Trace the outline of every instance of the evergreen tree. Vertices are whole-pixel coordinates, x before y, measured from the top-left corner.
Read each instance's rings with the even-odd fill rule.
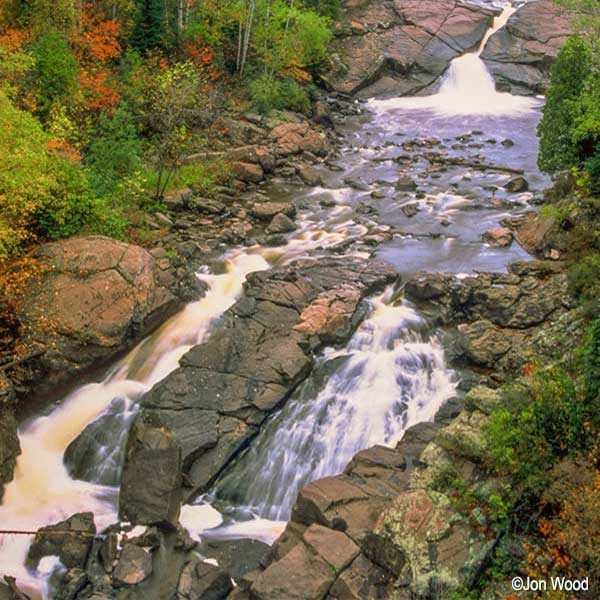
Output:
[[[134,47],[141,52],[146,52],[151,49],[162,46],[165,34],[165,21],[164,4],[162,0],[137,0],[137,10],[134,28],[131,38],[131,42]]]

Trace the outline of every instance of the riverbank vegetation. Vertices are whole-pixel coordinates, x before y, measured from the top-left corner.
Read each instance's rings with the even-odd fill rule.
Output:
[[[457,506],[467,515],[480,514],[494,545],[489,561],[469,587],[459,591],[460,598],[521,597],[511,593],[510,579],[516,575],[549,581],[549,577],[588,578],[589,590],[577,598],[597,598],[600,593],[600,444],[600,40],[600,15],[597,2],[563,1],[581,14],[580,34],[570,38],[553,65],[552,78],[538,131],[540,138],[539,166],[560,182],[543,214],[556,220],[565,244],[571,289],[580,306],[569,314],[574,321],[546,334],[545,347],[554,349],[548,354],[541,351],[536,361],[528,365],[523,374],[501,388],[501,402],[493,409],[483,432],[485,485],[468,487],[459,477],[446,485]],[[543,598],[567,599],[575,596],[564,591],[545,592]],[[573,332],[585,330],[585,334],[573,337]]]
[[[310,112],[313,72],[325,57],[332,16],[337,10],[335,2],[289,2],[282,0],[227,0],[223,2],[184,0],[105,0],[81,3],[70,0],[0,1],[0,151],[0,260],[19,253],[35,240],[61,238],[83,231],[102,233],[124,239],[134,214],[159,207],[165,193],[181,180],[209,188],[224,172],[199,166],[194,178],[189,170],[180,174],[183,155],[206,146],[206,130],[216,110],[253,108],[265,112],[275,107]]]

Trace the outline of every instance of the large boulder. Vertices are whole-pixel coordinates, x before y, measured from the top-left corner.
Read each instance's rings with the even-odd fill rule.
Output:
[[[381,3],[373,1],[348,0],[345,4],[342,21],[338,24],[337,36],[332,45],[332,67],[325,80],[337,91],[351,94],[359,92],[365,96],[391,92],[402,95],[413,93],[435,81],[445,70],[452,59],[471,49],[477,47],[491,23],[495,10],[450,0],[396,0],[390,3]]]
[[[144,468],[143,448],[134,442],[138,431],[147,428],[169,431],[182,457],[181,469],[190,494],[206,490],[229,462],[250,442],[269,413],[282,404],[311,371],[314,353],[327,344],[345,342],[365,315],[363,298],[396,279],[396,273],[383,263],[358,260],[323,259],[317,262],[303,261],[288,267],[251,274],[246,282],[244,296],[225,313],[207,340],[189,351],[180,362],[181,366],[153,388],[141,401],[141,407],[130,435],[121,490],[121,508],[133,522],[140,523],[140,514],[122,507],[151,504],[150,490],[155,481],[142,486],[142,476],[129,478],[128,474]],[[147,477],[152,478],[151,469],[147,469]]]
[[[537,0],[523,5],[510,18],[506,26],[491,36],[481,56],[499,86],[514,93],[528,94],[544,92],[549,82],[551,66],[558,53],[574,29],[572,13],[551,0]]]
[[[30,258],[12,267],[16,278],[21,270],[25,282],[11,291],[9,299],[21,324],[22,342],[46,351],[37,361],[41,371],[40,375],[49,385],[65,380],[86,369],[100,365],[129,347],[159,324],[177,308],[178,304],[171,292],[160,283],[160,271],[153,256],[143,248],[101,236],[87,236],[44,244],[35,251],[33,269]]]
[[[119,513],[121,518],[136,524],[147,525],[160,524],[175,528],[178,522],[181,503],[182,486],[181,469],[181,449],[176,443],[170,431],[161,424],[154,427],[146,422],[140,420],[135,422],[129,434],[119,498]]]

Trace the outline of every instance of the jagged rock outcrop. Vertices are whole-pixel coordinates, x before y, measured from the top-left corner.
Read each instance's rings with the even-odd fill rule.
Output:
[[[504,90],[522,94],[543,93],[548,86],[551,66],[558,53],[574,29],[572,13],[551,0],[537,0],[523,5],[510,18],[506,26],[491,36],[486,45],[482,57],[500,88]]]
[[[181,452],[181,468],[189,495],[207,488],[224,467],[254,436],[268,414],[285,400],[293,390],[311,371],[314,353],[327,344],[341,344],[348,339],[367,311],[362,299],[396,279],[396,273],[382,263],[358,260],[323,259],[317,262],[303,261],[289,267],[251,274],[246,282],[244,296],[226,312],[207,341],[193,348],[181,360],[180,367],[152,389],[141,401],[141,408],[129,437],[121,490],[121,512],[134,522],[153,522],[144,516],[144,477],[136,466],[142,462],[138,455],[146,450],[136,442],[140,428],[165,432]],[[172,489],[171,473],[160,468],[155,474],[152,485]],[[158,482],[159,475],[164,475],[165,482]]]
[[[488,368],[495,378],[513,377],[531,359],[530,344],[533,332],[558,318],[576,305],[568,290],[567,276],[561,263],[548,261],[529,261],[510,264],[508,273],[480,273],[476,276],[459,279],[452,275],[442,274],[419,274],[408,280],[405,286],[405,296],[417,304],[422,312],[438,323],[455,328],[458,334],[449,349],[454,360],[467,365]]]
[[[314,481],[301,490],[286,530],[274,544],[267,564],[239,579],[239,590],[230,598],[260,600],[283,598],[342,600],[384,598],[408,599],[430,588],[450,590],[465,582],[484,557],[487,547],[486,541],[452,505],[449,499],[430,485],[429,466],[421,457],[445,435],[449,443],[461,434],[472,431],[467,427],[452,432],[452,420],[461,412],[461,401],[451,400],[440,412],[434,423],[423,423],[410,428],[396,448],[375,447],[359,452],[348,465],[343,474]],[[453,451],[465,463],[461,447]]]
[[[360,92],[364,97],[392,92],[396,95],[404,95],[416,92],[435,81],[446,69],[450,61],[466,51],[477,47],[491,23],[495,10],[453,0],[399,0],[380,2],[369,0],[349,0],[344,4],[342,21],[338,25],[337,34],[332,46],[332,68],[325,78],[331,87],[337,91],[352,94]]]

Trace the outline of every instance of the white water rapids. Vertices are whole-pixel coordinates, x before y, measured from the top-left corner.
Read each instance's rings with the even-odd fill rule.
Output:
[[[271,520],[286,518],[299,487],[316,478],[341,472],[354,453],[375,444],[395,445],[409,425],[431,419],[442,403],[455,393],[455,385],[438,340],[428,332],[422,319],[411,307],[392,301],[389,291],[371,301],[371,312],[345,348],[323,352],[317,370],[326,372],[321,385],[311,389],[308,383],[296,393],[287,406],[269,421],[253,447],[226,472],[214,491],[216,496],[245,508],[260,518],[223,527],[220,535],[244,536],[273,540],[282,525]],[[85,428],[117,406],[118,439],[122,440],[140,397],[178,366],[178,361],[188,349],[204,340],[219,317],[238,299],[247,274],[307,256],[318,259],[321,252],[364,235],[367,227],[354,221],[352,208],[344,203],[345,191],[325,190],[337,202],[321,220],[303,212],[300,230],[290,235],[288,245],[274,250],[258,247],[234,250],[225,256],[227,272],[217,275],[200,273],[209,290],[203,299],[190,304],[135,348],[111,370],[103,381],[84,385],[55,405],[49,413],[24,423],[19,432],[22,450],[13,482],[8,485],[0,509],[0,525],[6,529],[31,530],[57,522],[77,512],[94,511],[98,531],[117,520],[116,508],[117,488],[72,479],[62,461],[66,448]],[[452,61],[438,92],[432,96],[369,101],[369,106],[377,113],[420,109],[440,115],[507,115],[527,112],[539,105],[539,101],[496,92],[492,79],[479,56],[489,35],[505,24],[513,9],[506,8],[478,50]],[[38,597],[47,598],[47,571],[55,564],[48,560],[37,573],[24,565],[31,536],[0,536],[0,574],[15,575],[21,588]],[[185,506],[180,520],[194,537],[221,522],[220,515],[209,506]],[[104,447],[93,457],[95,481],[101,481],[105,469],[115,467],[111,447]]]
[[[443,78],[438,92],[429,96],[390,98],[385,100],[372,99],[368,105],[376,112],[384,112],[391,109],[416,110],[429,110],[437,114],[450,117],[464,115],[515,115],[527,112],[540,105],[539,100],[533,98],[518,96],[497,91],[494,80],[480,56],[491,35],[506,25],[507,21],[517,8],[505,6],[501,14],[494,19],[492,28],[488,30],[478,49],[453,60]]]
[[[394,447],[407,428],[417,423],[432,420],[442,404],[455,394],[456,388],[451,372],[447,369],[443,350],[437,339],[428,337],[425,322],[411,307],[390,301],[394,290],[390,288],[371,301],[371,312],[345,347],[340,350],[329,349],[324,352],[316,372],[332,369],[323,388],[315,393],[313,380],[307,381],[282,410],[266,425],[250,448],[215,486],[214,494],[263,517],[278,520],[287,519],[300,488],[307,483],[325,476],[341,473],[354,454],[377,443]]]

